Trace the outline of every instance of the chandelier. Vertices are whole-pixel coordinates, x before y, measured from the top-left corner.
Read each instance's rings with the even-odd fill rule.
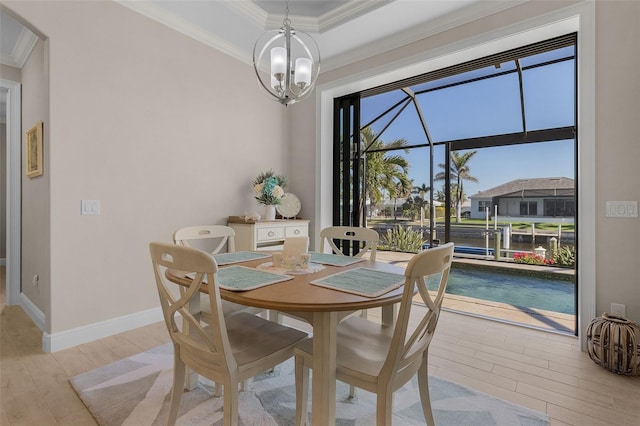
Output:
[[[282,104],[287,106],[305,98],[312,90],[318,76],[320,65],[320,56],[317,44],[309,34],[293,29],[289,17],[289,9],[287,4],[286,14],[281,29],[264,32],[255,43],[253,51],[253,63],[259,84],[269,95]]]

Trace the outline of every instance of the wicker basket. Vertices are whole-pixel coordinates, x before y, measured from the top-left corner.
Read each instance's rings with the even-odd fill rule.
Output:
[[[598,317],[591,321],[587,329],[587,343],[589,356],[595,363],[617,374],[632,375],[640,375],[640,326],[636,323],[629,320],[604,313],[602,317]]]

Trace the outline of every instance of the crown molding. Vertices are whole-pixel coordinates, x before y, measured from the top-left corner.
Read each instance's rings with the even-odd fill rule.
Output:
[[[0,57],[0,63],[16,68],[21,69],[38,41],[38,37],[36,35],[26,28],[22,28],[17,41],[9,57],[5,56]]]
[[[320,16],[318,20],[319,32],[321,33],[359,17],[387,4],[391,3],[395,0],[371,0],[367,1],[358,1],[346,3],[339,7]]]
[[[295,15],[290,14],[289,17],[294,28],[301,31],[317,33],[322,33],[335,27],[357,18],[369,12],[392,2],[394,0],[367,0],[365,1],[354,1],[346,3],[316,18],[314,17]],[[279,28],[282,24],[286,14],[268,14],[265,23],[265,28]],[[252,2],[247,2],[252,4],[254,8],[261,9]]]
[[[244,51],[229,43],[225,40],[195,26],[191,23],[167,11],[148,2],[141,2],[121,0],[113,0],[117,3],[185,35],[212,47],[234,58],[246,63],[251,64],[251,57]]]
[[[427,24],[416,25],[401,33],[373,41],[365,45],[323,60],[323,73],[376,55],[382,54],[464,24],[502,11],[531,0],[503,0],[505,1],[475,3],[456,12],[444,16]],[[153,20],[218,50],[236,59],[248,64],[252,64],[251,54],[236,46],[219,36],[214,35],[148,1],[114,0],[118,3]],[[314,32],[336,26],[343,22],[348,21],[391,2],[390,0],[372,0],[364,2],[351,2],[323,15],[319,19],[290,16],[294,28],[301,31]],[[285,15],[269,14],[250,0],[225,1],[225,7],[241,15],[257,27],[265,28],[269,25],[279,28]]]
[[[292,27],[301,31],[321,33],[356,18],[384,5],[392,2],[394,0],[368,0],[360,1],[348,2],[322,15],[318,18],[291,14],[288,16],[292,23]],[[248,0],[235,0],[237,1],[227,2],[226,6],[249,19],[255,24],[265,29],[280,28],[285,18],[285,13],[270,14],[266,12],[252,1]]]
[[[531,0],[507,0],[509,1],[492,2],[490,6],[485,2],[473,4],[460,11],[449,14],[427,25],[423,24],[417,25],[401,33],[371,42],[367,45],[337,55],[323,62],[323,71],[328,71],[393,50],[465,24],[500,12]]]
[[[261,28],[268,28],[267,24],[269,17],[268,13],[251,1],[249,0],[235,0],[237,1],[225,2],[225,6],[239,14],[247,18],[256,25]],[[282,22],[282,18],[276,25],[279,28]]]

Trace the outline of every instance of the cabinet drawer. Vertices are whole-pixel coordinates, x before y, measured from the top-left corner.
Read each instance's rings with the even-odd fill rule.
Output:
[[[285,238],[285,231],[283,227],[275,227],[271,228],[257,228],[257,242],[268,241],[279,240]]]
[[[298,226],[290,226],[286,227],[285,232],[286,237],[295,237],[308,236],[308,225],[302,225]]]

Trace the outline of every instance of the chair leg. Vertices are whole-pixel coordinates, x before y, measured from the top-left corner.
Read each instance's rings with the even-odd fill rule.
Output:
[[[428,380],[428,353],[426,350],[423,356],[423,360],[420,368],[418,372],[418,379],[421,402],[426,423],[429,426],[435,426],[435,422],[434,419],[430,400]]]
[[[356,398],[357,396],[357,391],[355,386],[351,385],[350,384],[349,391],[349,398],[352,399]]]
[[[300,355],[295,355],[295,371],[296,393],[296,426],[306,426],[308,418],[307,410],[308,404],[309,371],[309,369],[305,364],[304,357]]]
[[[238,385],[237,381],[232,380],[231,384],[225,387],[223,395],[223,426],[234,426],[238,425]]]
[[[169,412],[166,425],[173,426],[176,422],[182,396],[184,389],[186,366],[179,357],[179,348],[174,347],[175,354],[174,355],[174,373],[171,397]]]
[[[392,424],[393,398],[393,391],[383,389],[378,392],[377,396],[376,415],[376,426],[386,426]]]

